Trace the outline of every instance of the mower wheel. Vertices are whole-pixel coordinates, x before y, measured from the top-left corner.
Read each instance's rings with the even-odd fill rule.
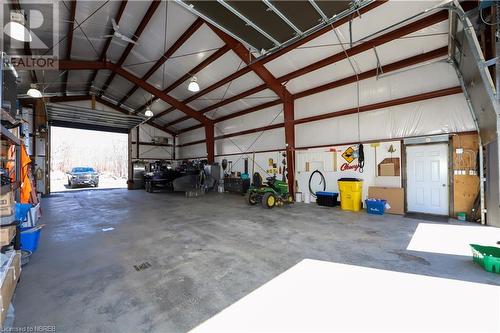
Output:
[[[269,192],[264,195],[262,201],[262,205],[264,208],[268,208],[270,209],[274,207],[277,203],[277,198],[274,194]]]
[[[256,205],[257,203],[257,195],[254,193],[249,193],[248,198],[248,203],[251,205]]]
[[[292,194],[287,194],[286,199],[287,203],[289,204],[294,203],[294,198]]]

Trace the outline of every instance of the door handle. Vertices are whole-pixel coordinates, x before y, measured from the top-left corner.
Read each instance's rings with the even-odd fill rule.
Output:
[[[442,187],[446,187],[446,184],[442,184]]]

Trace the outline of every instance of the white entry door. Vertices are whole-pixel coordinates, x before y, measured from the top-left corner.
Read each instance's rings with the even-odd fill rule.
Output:
[[[449,215],[449,209],[448,170],[448,144],[428,144],[424,145],[409,146],[406,148],[407,160],[407,210],[410,212],[417,212],[441,215]]]

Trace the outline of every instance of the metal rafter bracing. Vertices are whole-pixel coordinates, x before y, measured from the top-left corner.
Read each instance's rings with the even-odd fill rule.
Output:
[[[349,17],[342,18],[332,24],[325,27],[286,46],[258,61],[263,64],[264,64],[318,37],[330,31],[334,28],[346,23],[351,19],[355,18],[372,10],[387,2],[389,0],[376,0],[354,13]],[[186,104],[193,101],[226,84],[246,74],[252,70],[248,67],[245,67],[215,83],[183,101]],[[176,109],[172,107],[160,113],[163,116]]]
[[[322,68],[347,58],[348,57],[370,50],[374,47],[387,43],[396,39],[417,31],[445,20],[448,18],[448,11],[441,11],[411,23],[389,32],[383,35],[364,42],[350,48],[328,57],[277,78],[280,83],[282,83]],[[261,85],[261,86],[256,87],[225,100],[221,101],[202,110],[200,112],[204,113],[231,103],[236,99],[240,99],[249,95],[248,92],[256,93],[265,90],[266,86]],[[255,62],[254,64],[259,64],[259,62]]]
[[[70,12],[69,23],[68,23],[67,46],[65,59],[70,60],[71,60],[71,56],[73,40],[74,29],[75,17],[76,13],[77,1],[75,0],[71,1]],[[63,84],[62,93],[66,94],[67,92],[67,87],[69,75],[69,71],[64,72],[63,80]]]
[[[106,56],[113,37],[108,37],[102,50],[99,59],[101,61],[107,61]],[[122,0],[120,4],[120,6],[115,17],[115,21],[116,21],[118,25],[128,2],[128,0]],[[90,91],[91,87],[97,76],[97,70],[94,70],[94,71],[87,85],[87,91]],[[112,27],[109,28],[107,33],[108,35],[112,35],[114,31]],[[109,21],[108,24],[110,24]]]
[[[153,15],[160,4],[162,2],[158,0],[153,0],[144,16],[141,21],[136,30],[131,38],[135,43],[139,39],[142,33],[153,16]],[[133,42],[129,42],[127,46],[116,64],[116,65],[121,67],[135,45]],[[102,95],[109,85],[110,85],[114,78],[115,74],[116,73],[112,72],[104,84],[99,94]]]
[[[231,12],[236,16],[245,22],[246,25],[250,26],[258,32],[263,36],[272,42],[275,46],[279,46],[281,43],[269,34],[264,30],[262,29],[251,20],[246,17],[224,0],[217,0],[218,4],[219,3]]]
[[[294,30],[297,35],[302,35],[303,32],[292,22],[277,8],[272,4],[270,0],[263,0],[264,3],[268,6],[269,10],[271,10],[279,17],[290,27]]]
[[[168,60],[188,39],[203,25],[203,20],[197,18],[189,28],[175,41],[172,45],[141,78],[146,81]],[[120,105],[124,103],[139,87],[136,85],[131,88],[119,102]]]

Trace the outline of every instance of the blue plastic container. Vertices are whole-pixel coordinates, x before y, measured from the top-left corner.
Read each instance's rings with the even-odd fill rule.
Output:
[[[33,207],[31,204],[27,204],[17,203],[16,202],[15,209],[16,220],[23,222],[26,222],[28,218],[28,214],[29,210]]]
[[[386,200],[365,200],[366,209],[368,214],[379,215],[384,215],[385,211]]]
[[[24,250],[30,251],[34,253],[37,249],[41,231],[41,228],[37,227],[30,227],[28,228],[19,228],[21,229],[20,240],[21,245],[21,249]]]
[[[316,192],[316,203],[321,206],[325,206],[332,207],[338,205],[338,200],[337,202],[338,194],[339,193],[321,191],[317,191],[319,192]]]

